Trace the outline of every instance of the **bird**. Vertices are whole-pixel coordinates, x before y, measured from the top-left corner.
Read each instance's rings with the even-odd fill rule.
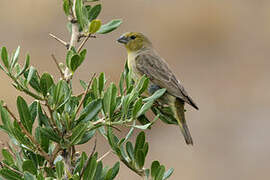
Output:
[[[120,36],[117,40],[118,42],[123,44],[126,48],[128,56],[127,62],[129,70],[131,71],[131,76],[135,83],[144,75],[149,79],[148,93],[153,94],[157,90],[161,88],[165,88],[166,90],[165,94],[157,100],[159,104],[163,105],[165,107],[170,107],[172,111],[174,119],[176,119],[184,138],[187,145],[193,145],[193,140],[186,122],[184,105],[186,103],[198,110],[200,110],[196,104],[188,94],[167,63],[163,58],[161,58],[154,48],[151,42],[144,34],[137,32],[127,32]]]

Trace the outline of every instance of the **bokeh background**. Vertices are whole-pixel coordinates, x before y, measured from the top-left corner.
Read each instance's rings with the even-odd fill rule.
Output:
[[[207,0],[102,0],[103,8],[100,18],[105,22],[113,18],[122,18],[124,23],[118,30],[108,35],[92,39],[87,44],[88,54],[84,66],[80,67],[80,72],[76,75],[75,80],[81,79],[88,80],[92,72],[105,72],[109,80],[118,82],[119,76],[124,64],[126,55],[124,48],[115,41],[121,34],[127,31],[140,31],[149,36],[158,52],[168,61],[176,75],[182,80],[187,90],[200,107],[199,112],[187,106],[187,120],[195,142],[193,147],[186,146],[178,127],[166,125],[160,122],[147,132],[147,139],[150,143],[150,147],[147,165],[154,160],[159,159],[167,168],[174,167],[175,171],[171,179],[200,180],[215,180],[242,179],[246,180],[261,179],[269,179],[270,161],[270,67],[270,1],[266,0]],[[53,52],[63,62],[65,49],[47,35],[51,32],[60,37],[67,40],[66,19],[64,14],[61,10],[61,0],[0,0],[0,46],[7,46],[9,50],[15,49],[18,44],[22,46],[21,60],[28,51],[31,55],[31,62],[42,72],[47,71],[59,77],[50,56]],[[0,98],[7,102],[14,111],[17,93],[4,73],[0,72]],[[117,180],[134,180],[141,179],[122,165]],[[98,137],[98,150],[103,155],[109,148],[102,137]],[[116,159],[114,155],[110,155],[105,158],[105,164],[111,165]],[[92,150],[92,143],[80,148],[89,152]],[[0,139],[5,143],[8,139],[1,133]],[[78,83],[74,83],[75,90],[79,92],[80,88]]]

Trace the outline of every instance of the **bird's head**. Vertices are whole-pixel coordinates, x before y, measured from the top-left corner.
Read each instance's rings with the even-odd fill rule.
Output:
[[[124,44],[126,48],[129,52],[135,52],[144,49],[150,48],[152,45],[148,38],[141,33],[133,32],[130,32],[123,34],[117,41],[120,43]]]

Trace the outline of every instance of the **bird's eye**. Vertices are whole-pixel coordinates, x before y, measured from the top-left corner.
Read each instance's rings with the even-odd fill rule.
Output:
[[[129,37],[133,40],[137,38],[135,37],[137,36],[133,35]]]

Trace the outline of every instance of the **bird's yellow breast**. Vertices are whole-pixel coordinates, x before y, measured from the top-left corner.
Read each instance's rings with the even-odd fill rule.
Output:
[[[136,65],[137,67],[136,62],[136,56],[138,56],[134,53],[130,52],[129,54],[128,52],[128,67],[131,72],[132,79],[136,82],[137,81],[141,78],[142,74],[138,71]]]

